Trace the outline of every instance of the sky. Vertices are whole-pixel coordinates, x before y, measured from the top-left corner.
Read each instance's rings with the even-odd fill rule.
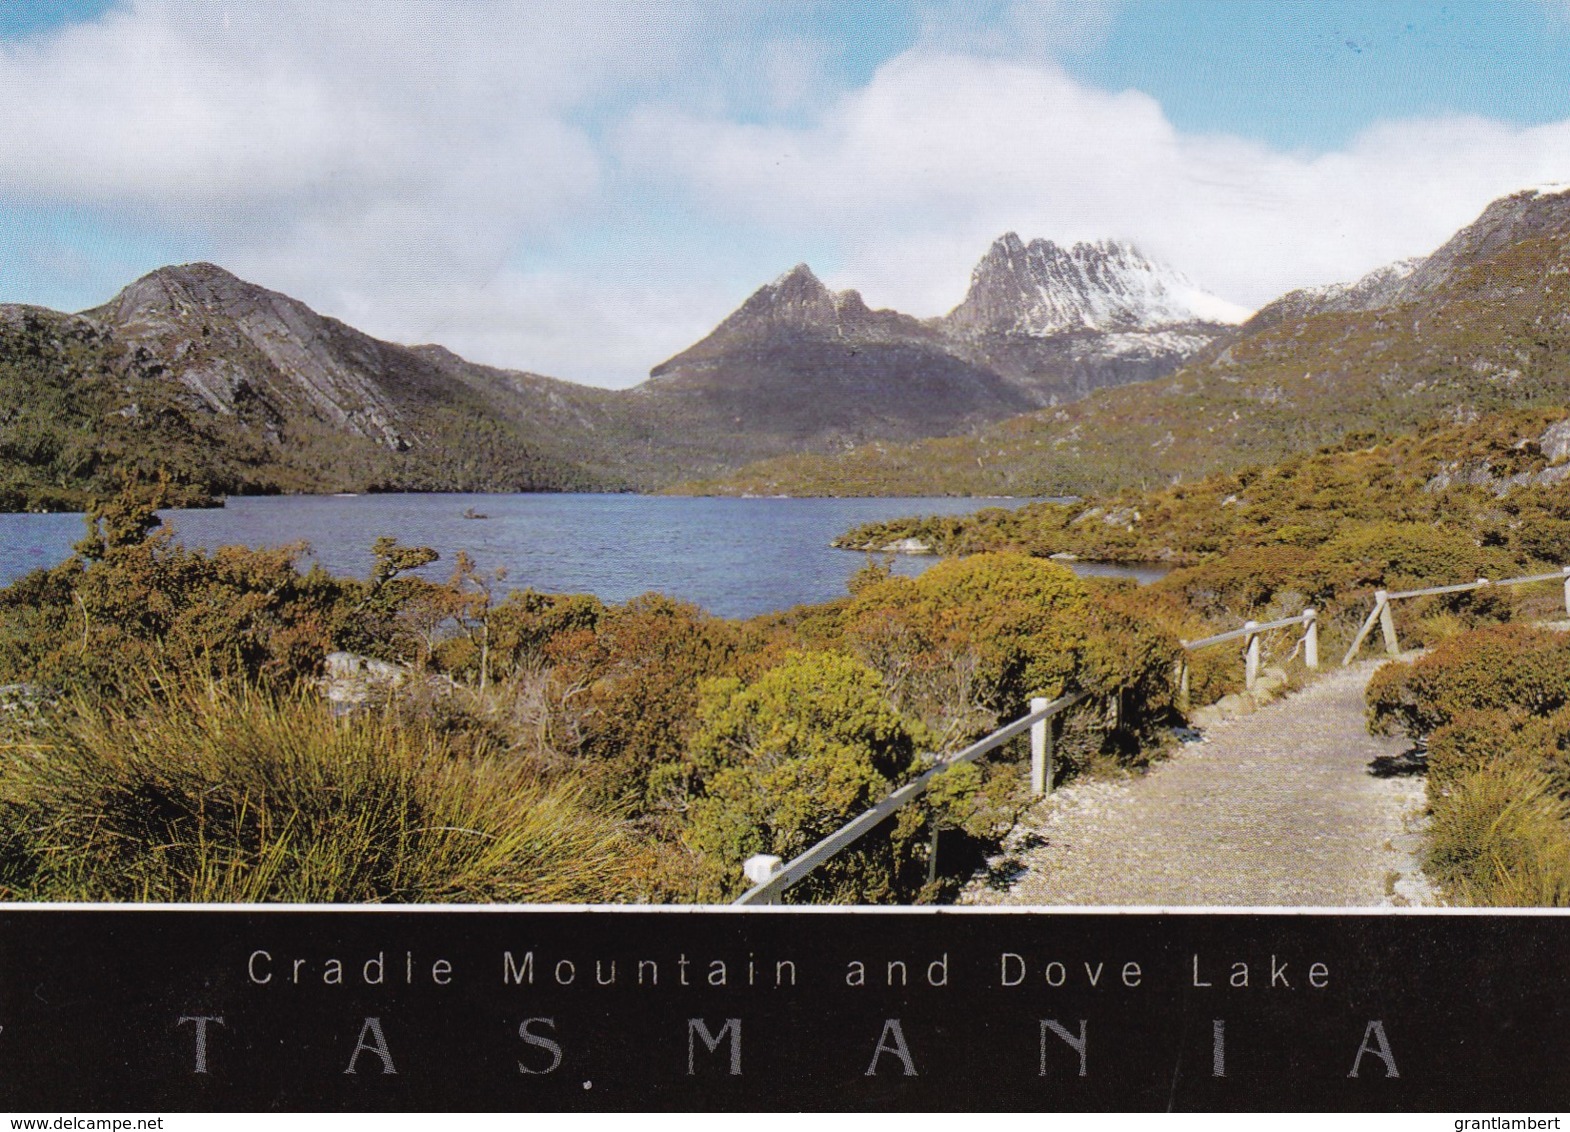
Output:
[[[85,310],[160,265],[208,260],[390,341],[440,343],[473,360],[620,388],[702,336],[759,285],[805,261],[833,288],[857,287],[869,303],[928,317],[962,299],[971,267],[1004,231],[1058,241],[1126,238],[1221,297],[1252,309],[1294,287],[1352,279],[1388,261],[1429,252],[1497,197],[1542,182],[1570,181],[1570,0],[615,0],[521,3],[510,0],[3,0],[0,20],[0,300]]]

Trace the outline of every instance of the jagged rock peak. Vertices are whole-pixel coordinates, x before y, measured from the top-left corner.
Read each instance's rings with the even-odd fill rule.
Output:
[[[205,262],[160,267],[133,282],[95,312],[119,322],[133,321],[140,317],[158,317],[188,313],[197,308],[230,310],[238,306],[252,306],[260,300],[304,307],[295,300],[241,279],[219,266]]]
[[[1343,304],[1335,309],[1351,310],[1372,310],[1388,305],[1399,292],[1405,283],[1423,264],[1425,257],[1409,257],[1378,267],[1351,283],[1338,285],[1331,289],[1337,302]]]
[[[772,326],[844,330],[847,323],[858,323],[872,314],[857,290],[835,292],[829,289],[804,262],[795,266],[752,294],[717,330],[733,330],[767,324]]]
[[[1191,322],[1236,323],[1247,317],[1247,311],[1203,291],[1175,269],[1150,259],[1131,243],[1114,240],[1076,243],[1067,249],[1045,238],[1026,243],[1012,230],[997,239],[973,271],[966,299],[943,319],[949,329],[964,333],[1003,333],[1043,336],[1082,330],[1107,331],[1142,330]]]

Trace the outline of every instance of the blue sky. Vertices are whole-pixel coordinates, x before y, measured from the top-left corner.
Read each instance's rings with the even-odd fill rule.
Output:
[[[1003,230],[1060,240],[1127,237],[1225,298],[1253,307],[1292,286],[1349,278],[1391,259],[1427,252],[1496,196],[1540,181],[1570,180],[1570,0],[1422,3],[1403,0],[902,0],[898,2],[605,0],[526,7],[503,0],[192,4],[176,0],[11,0],[0,8],[0,99],[28,109],[0,138],[0,298],[78,310],[103,301],[136,275],[168,262],[208,259],[395,341],[438,341],[479,360],[603,384],[626,385],[703,333],[758,285],[799,261],[878,304],[932,316],[960,300],[970,267]]]

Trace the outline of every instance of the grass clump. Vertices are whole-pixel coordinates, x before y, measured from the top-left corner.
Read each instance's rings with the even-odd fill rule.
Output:
[[[1433,800],[1433,818],[1430,831],[1426,866],[1454,901],[1478,906],[1570,906],[1570,804],[1555,791],[1548,778],[1528,765],[1510,759],[1456,774]]]
[[[1570,640],[1564,634],[1512,624],[1454,635],[1410,665],[1388,664],[1376,674],[1367,691],[1371,728],[1388,732],[1402,731],[1427,745],[1430,820],[1426,868],[1455,902],[1487,906],[1570,906],[1570,686]]]
[[[134,706],[82,698],[68,705],[44,727],[0,739],[0,889],[8,899],[245,902],[607,901],[632,897],[628,850],[618,822],[585,806],[578,788],[545,780],[524,761],[483,754],[458,757],[436,733],[398,723],[388,714],[362,713],[336,719],[324,704],[232,686],[213,686],[143,699]]]

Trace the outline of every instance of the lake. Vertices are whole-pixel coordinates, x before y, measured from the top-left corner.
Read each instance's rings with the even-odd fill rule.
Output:
[[[612,604],[652,590],[693,602],[723,617],[747,617],[844,595],[847,579],[866,562],[866,556],[830,548],[829,541],[858,523],[918,514],[965,514],[990,506],[1021,506],[1024,500],[934,498],[750,499],[587,494],[388,494],[356,496],[231,497],[222,509],[167,511],[163,516],[184,545],[212,549],[225,545],[274,546],[305,541],[312,559],[334,573],[365,577],[371,566],[370,548],[377,537],[391,534],[405,544],[432,546],[443,558],[424,571],[430,578],[445,579],[455,550],[466,550],[483,571],[506,568],[505,586],[552,592],[589,592]],[[0,586],[32,570],[63,561],[84,531],[80,514],[0,514]],[[1081,573],[1118,574],[1148,581],[1164,572],[1158,567],[1071,563]],[[899,556],[895,571],[914,576],[938,560],[928,556]],[[464,518],[471,509],[487,518]]]

